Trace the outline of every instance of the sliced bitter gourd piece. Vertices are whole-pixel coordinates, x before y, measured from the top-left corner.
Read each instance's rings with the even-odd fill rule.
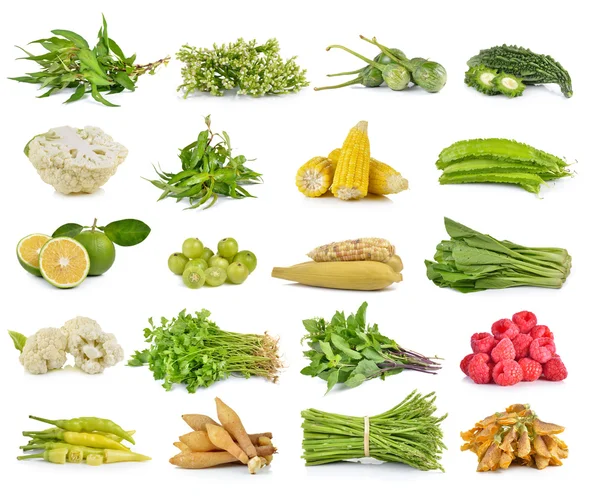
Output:
[[[500,93],[511,98],[521,96],[525,89],[525,85],[522,81],[522,79],[512,75],[502,72],[495,77],[492,82],[496,90]]]
[[[465,74],[465,83],[469,86],[474,88],[478,91],[485,94],[490,95],[498,94],[494,81],[498,74],[496,70],[487,67],[483,65],[479,65],[468,70]]]

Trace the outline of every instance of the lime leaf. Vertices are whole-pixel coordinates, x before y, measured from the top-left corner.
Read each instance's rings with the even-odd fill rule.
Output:
[[[123,247],[137,245],[145,240],[150,233],[151,230],[149,226],[140,220],[132,219],[125,219],[112,222],[104,227],[104,232],[112,242]]]
[[[73,223],[68,223],[63,225],[56,229],[52,235],[53,238],[60,237],[75,237],[83,230],[83,226]]]

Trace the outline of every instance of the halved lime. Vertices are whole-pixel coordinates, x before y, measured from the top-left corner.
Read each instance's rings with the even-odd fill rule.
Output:
[[[18,242],[16,251],[19,262],[23,268],[33,275],[40,276],[42,275],[39,268],[39,256],[41,249],[51,238],[50,236],[43,234],[32,234],[23,238]]]
[[[71,238],[67,237],[60,237],[50,240],[42,247],[39,257],[39,268],[43,277],[51,284],[59,288],[72,288],[79,285],[87,277],[90,267],[90,259],[88,253],[83,245]]]

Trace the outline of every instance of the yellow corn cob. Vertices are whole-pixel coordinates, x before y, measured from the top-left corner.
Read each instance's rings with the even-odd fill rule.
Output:
[[[408,181],[397,171],[390,166],[373,158],[370,159],[368,192],[372,194],[383,195],[394,194],[408,189]],[[328,157],[332,162],[334,170],[340,157],[341,150],[339,148],[334,150],[329,155]]]
[[[371,261],[386,262],[394,255],[395,249],[393,245],[387,240],[379,238],[363,238],[359,239],[336,242],[318,247],[311,251],[308,256],[316,262],[358,261]]]
[[[317,262],[311,261],[288,267],[275,267],[272,271],[272,277],[295,282],[305,285],[318,287],[349,290],[359,290],[368,291],[384,289],[394,283],[402,281],[402,275],[393,271],[391,267],[384,263],[372,261],[338,262]]]
[[[332,183],[334,171],[332,161],[324,157],[314,157],[298,169],[296,176],[296,185],[301,193],[309,197],[318,197],[325,193],[330,187]]]
[[[369,171],[370,148],[367,130],[368,125],[366,121],[361,121],[354,127],[350,131],[343,144],[331,188],[332,193],[337,197],[343,200],[358,199],[365,197],[368,193]]]

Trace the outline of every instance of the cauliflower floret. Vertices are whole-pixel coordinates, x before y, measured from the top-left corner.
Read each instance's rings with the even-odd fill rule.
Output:
[[[45,328],[38,331],[33,335],[28,337],[19,359],[26,371],[32,374],[45,374],[50,370],[62,368],[67,359],[66,353],[67,343],[67,338],[65,334],[62,330],[55,328]]]
[[[116,142],[99,128],[87,126],[83,129],[77,129],[66,126],[51,129],[46,133],[34,137],[25,148],[25,153],[38,172],[43,181],[51,185],[59,192],[64,194],[77,193],[92,193],[107,182],[127,156],[128,150],[122,145]]]
[[[75,366],[87,373],[92,374],[102,373],[106,367],[113,366],[124,359],[124,352],[113,334],[104,333],[99,325],[95,320],[85,317],[77,317],[66,322],[62,329],[66,336],[67,340],[67,351],[75,357]]]

